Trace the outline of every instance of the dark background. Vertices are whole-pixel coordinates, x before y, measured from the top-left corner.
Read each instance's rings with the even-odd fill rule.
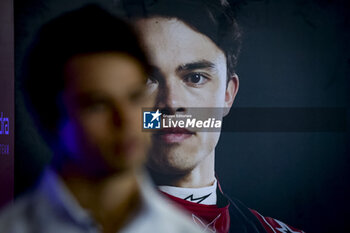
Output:
[[[6,203],[9,200],[13,198],[14,190],[14,131],[15,133],[14,127],[15,123],[14,116],[15,111],[14,102],[14,37],[13,6],[12,0],[2,0],[0,3],[0,113],[2,118],[8,118],[9,122],[8,129],[10,134],[0,134],[0,188],[0,207]],[[4,132],[5,128],[5,124],[2,129]],[[8,146],[8,149],[2,150]]]
[[[347,126],[337,130],[323,128],[319,132],[300,129],[272,132],[268,130],[256,132],[233,132],[229,130],[222,134],[216,153],[216,171],[224,191],[239,199],[252,209],[258,210],[261,214],[279,219],[306,232],[350,232],[347,222],[350,216],[349,185],[350,172],[349,135],[349,69],[350,65],[349,34],[349,1],[316,0],[274,1],[257,1],[242,0],[234,2],[238,18],[243,30],[243,46],[237,69],[240,80],[240,89],[233,108],[291,108],[320,108],[329,109],[336,108],[346,110],[348,115],[340,114],[331,120],[347,121]],[[15,189],[17,195],[23,192],[33,183],[50,159],[50,152],[37,134],[24,107],[21,92],[16,92],[16,146],[15,169]],[[41,24],[65,10],[75,8],[88,1],[59,0],[16,0],[15,8],[16,76],[20,76],[20,65],[26,48],[34,33]],[[110,8],[116,6],[114,1],[103,0],[103,4]],[[226,123],[234,120],[232,115],[225,118]],[[293,123],[293,113],[285,119]]]

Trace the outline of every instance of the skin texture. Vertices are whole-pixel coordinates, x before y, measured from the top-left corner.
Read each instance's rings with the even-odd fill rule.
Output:
[[[194,30],[181,21],[174,18],[167,18],[155,17],[136,21],[136,25],[141,33],[145,49],[149,52],[154,69],[154,74],[148,82],[149,91],[157,94],[155,108],[166,109],[172,113],[180,112],[189,113],[191,107],[205,107],[230,108],[238,90],[238,76],[231,77],[227,85],[227,71],[226,58],[222,50],[218,48],[214,42],[204,35]],[[220,133],[193,132],[189,135],[183,136],[179,135],[153,136],[152,141],[152,148],[150,152],[149,167],[157,183],[161,185],[172,185],[180,187],[200,187],[207,186],[213,183],[214,177],[215,147],[219,139]]]
[[[152,98],[147,94],[146,85],[146,76],[141,66],[136,60],[125,54],[112,53],[98,53],[78,55],[71,58],[66,64],[64,72],[65,84],[61,99],[64,117],[61,121],[60,140],[60,150],[56,153],[65,153],[68,157],[60,174],[63,180],[83,208],[88,209],[95,219],[102,227],[104,232],[115,232],[123,226],[131,214],[136,211],[140,203],[139,190],[136,179],[136,175],[144,162],[150,141],[150,135],[141,132],[141,106],[152,106]]]
[[[140,65],[133,59],[126,55],[114,53],[98,53],[100,54],[81,55],[74,57],[68,61],[65,71],[67,83],[63,94],[63,98],[68,117],[64,121],[61,133],[61,141],[73,160],[78,162],[83,169],[89,172],[86,175],[109,171],[114,173],[140,166],[145,158],[145,152],[149,143],[149,135],[141,132],[141,107],[148,104],[150,98],[146,98],[145,77]]]

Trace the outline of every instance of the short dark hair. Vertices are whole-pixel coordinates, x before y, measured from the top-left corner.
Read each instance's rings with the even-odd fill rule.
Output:
[[[233,11],[228,3],[224,0],[143,0],[120,0],[126,13],[128,18],[144,18],[157,17],[176,18],[184,22],[193,29],[207,36],[223,51],[226,56],[227,62],[227,77],[229,78],[235,74],[235,69],[241,45],[241,31],[239,27]]]
[[[65,86],[63,72],[65,63],[75,55],[82,54],[104,52],[115,52],[127,54],[137,60],[146,73],[149,71],[149,64],[145,54],[141,47],[135,32],[128,24],[96,5],[89,5],[80,9],[66,13],[54,19],[43,26],[40,30],[25,59],[24,65],[23,82],[23,88],[24,94],[28,108],[31,112],[37,125],[46,138],[50,141],[50,137],[55,136],[62,111],[60,95]]]

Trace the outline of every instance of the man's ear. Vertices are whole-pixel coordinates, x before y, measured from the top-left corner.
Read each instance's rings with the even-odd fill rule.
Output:
[[[230,79],[228,82],[225,93],[225,105],[224,116],[225,116],[228,114],[233,103],[239,88],[239,79],[236,73]]]

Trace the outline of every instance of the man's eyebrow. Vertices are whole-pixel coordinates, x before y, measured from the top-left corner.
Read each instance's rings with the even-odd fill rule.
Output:
[[[183,64],[177,67],[176,72],[186,71],[200,69],[216,69],[216,68],[215,64],[207,60],[199,60],[201,61],[197,61],[189,63]]]

